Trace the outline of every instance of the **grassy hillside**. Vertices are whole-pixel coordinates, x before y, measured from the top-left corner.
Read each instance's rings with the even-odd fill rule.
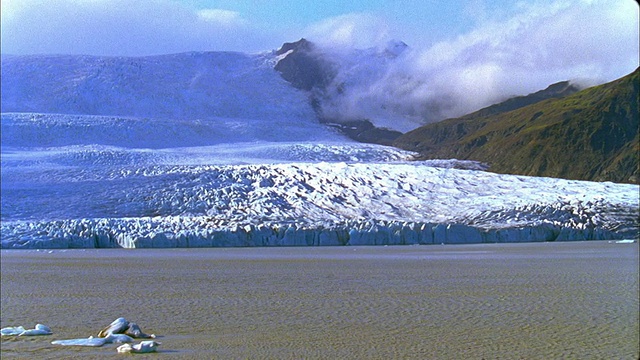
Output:
[[[586,89],[562,98],[546,100],[510,111],[483,115],[481,111],[461,117],[427,125],[407,133],[397,139],[393,145],[406,149],[419,152],[422,159],[449,158],[476,160],[488,163],[493,172],[587,180],[637,183],[639,179],[638,156],[640,149],[638,134],[638,89],[640,85],[640,68],[630,74],[613,82]]]

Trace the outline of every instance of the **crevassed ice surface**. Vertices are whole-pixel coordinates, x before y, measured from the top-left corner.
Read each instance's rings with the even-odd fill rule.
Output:
[[[192,53],[139,58],[111,58],[72,56],[2,56],[2,182],[2,248],[29,247],[321,245],[564,240],[637,237],[638,186],[501,175],[484,172],[481,164],[453,160],[410,162],[411,153],[387,147],[352,142],[317,122],[307,94],[292,88],[272,69],[273,59],[269,54],[249,55],[234,53]]]

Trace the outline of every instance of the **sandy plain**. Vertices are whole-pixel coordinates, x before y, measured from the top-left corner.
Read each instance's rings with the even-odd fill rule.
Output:
[[[223,359],[449,359],[534,359],[563,358],[586,359],[637,359],[639,355],[639,277],[638,244],[617,244],[606,242],[374,247],[161,249],[133,250],[120,249],[35,251],[3,250],[1,254],[1,327],[44,323],[52,328],[54,335],[37,337],[2,337],[1,358],[78,359],[120,358],[115,343],[98,348],[51,346],[51,340],[89,337],[119,316],[138,323],[146,333],[155,333],[162,344],[158,353],[142,355],[135,358]]]

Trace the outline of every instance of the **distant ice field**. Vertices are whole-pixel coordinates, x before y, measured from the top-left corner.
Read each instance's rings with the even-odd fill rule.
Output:
[[[270,54],[246,54],[231,52],[193,52],[179,54],[139,57],[70,56],[64,55],[2,56],[2,111],[6,112],[120,116],[140,118],[191,120],[218,118],[259,121],[263,120],[286,119],[291,123],[299,123],[315,117],[306,94],[290,86],[273,68],[275,57]]]

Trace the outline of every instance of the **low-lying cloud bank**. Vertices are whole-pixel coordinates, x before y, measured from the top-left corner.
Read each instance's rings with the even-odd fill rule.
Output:
[[[351,14],[324,21],[307,29],[309,39],[339,60],[339,70],[333,85],[333,93],[325,104],[325,112],[346,119],[368,118],[377,125],[406,131],[422,124],[465,114],[515,95],[523,95],[542,89],[555,82],[571,80],[585,87],[613,80],[632,72],[639,64],[638,5],[631,1],[581,1],[559,1],[550,6],[522,5],[517,14],[505,20],[488,19],[481,22],[476,29],[456,38],[429,45],[412,45],[395,55],[398,45],[392,41],[390,27],[382,19],[365,14]],[[353,49],[367,47],[380,56],[375,62],[354,56]]]

